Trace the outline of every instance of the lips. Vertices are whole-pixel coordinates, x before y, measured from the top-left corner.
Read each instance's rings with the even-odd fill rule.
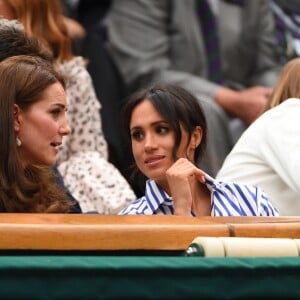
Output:
[[[52,145],[50,146],[57,147],[59,146],[63,143],[59,142],[53,142],[49,144]]]
[[[59,142],[53,142],[49,144],[54,148],[55,152],[56,155],[58,152],[58,150],[59,146],[63,143]]]
[[[151,165],[155,164],[161,161],[164,157],[163,155],[157,155],[155,156],[147,157],[144,162],[146,163],[144,164]]]

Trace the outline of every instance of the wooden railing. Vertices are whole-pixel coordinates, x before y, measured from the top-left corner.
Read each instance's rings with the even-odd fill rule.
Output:
[[[190,217],[168,216],[134,216],[55,214],[0,214],[0,250],[109,250],[185,250],[196,236],[252,237],[275,237],[300,238],[300,217]]]

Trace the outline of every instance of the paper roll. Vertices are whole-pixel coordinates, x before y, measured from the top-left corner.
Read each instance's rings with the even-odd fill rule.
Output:
[[[273,257],[296,256],[300,256],[300,239],[278,238],[271,238],[225,237],[197,237],[192,242],[191,246],[189,247],[189,251],[196,250],[193,255],[209,257],[249,257]]]
[[[220,237],[219,239],[223,244],[225,253],[225,257],[226,256],[246,257],[244,256],[253,257],[271,257],[294,256],[299,256],[298,248],[296,243],[293,239],[283,238],[253,238],[231,237]]]
[[[222,243],[218,238],[214,237],[198,237],[193,240],[192,244],[196,244],[200,246],[202,248],[203,252],[203,256],[210,257],[223,257],[225,256],[224,247]]]
[[[300,255],[300,239],[294,239],[295,242],[297,246],[298,252],[299,257]]]

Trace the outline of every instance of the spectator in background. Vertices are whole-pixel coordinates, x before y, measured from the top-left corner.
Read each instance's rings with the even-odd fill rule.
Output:
[[[102,1],[95,0],[60,0],[63,7],[64,14],[74,20],[74,19],[78,21],[83,27],[87,33],[94,33],[99,34],[105,41],[106,37],[106,16],[111,6],[112,0],[100,0]]]
[[[242,135],[231,152],[230,152],[217,176],[218,180],[237,180],[259,186],[267,193],[270,199],[279,209],[281,215],[289,216],[300,215],[300,184],[299,180],[300,158],[300,117],[300,58],[296,58],[287,63],[282,72],[272,94],[267,106],[267,111],[256,120]]]
[[[65,16],[63,17],[68,33],[72,40],[81,40],[85,37],[86,33],[84,28],[82,27],[80,23],[73,19]]]
[[[59,149],[57,164],[66,185],[70,192],[79,202],[83,212],[114,213],[135,197],[134,193],[128,183],[115,166],[108,162],[107,144],[102,131],[101,122],[99,111],[101,107],[95,94],[91,79],[85,67],[85,62],[82,57],[74,56],[71,50],[71,41],[68,35],[58,1],[26,0],[1,0],[8,8],[5,17],[12,19],[18,19],[23,25],[28,35],[37,37],[53,54],[56,62],[67,79],[66,91],[69,102],[69,122],[72,132]]]
[[[121,133],[120,118],[121,102],[127,96],[128,92],[123,79],[106,46],[107,36],[107,15],[111,6],[112,0],[83,0],[62,0],[64,14],[77,21],[84,27],[86,34],[82,39],[73,40],[73,48],[75,53],[84,57],[88,60],[87,69],[93,81],[97,97],[101,100],[102,105],[101,114],[103,131],[109,148],[109,160],[116,166],[136,190],[135,181],[131,181],[128,170],[132,161],[130,146],[126,142]]]
[[[300,56],[300,4],[299,0],[291,0],[287,1],[281,0],[272,0],[272,9],[274,14],[276,26],[276,34],[278,46],[277,46],[280,56],[280,60],[282,64],[284,64],[291,59]]]
[[[254,121],[263,110],[272,91],[272,87],[276,80],[280,69],[275,44],[275,32],[274,21],[269,1],[264,0],[244,1],[221,1],[171,0],[133,0],[129,1],[114,1],[110,10],[107,23],[109,44],[112,55],[128,86],[131,90],[159,82],[164,82],[178,84],[193,93],[201,103],[208,121],[208,146],[207,157],[199,164],[203,170],[214,176],[242,130]],[[233,128],[242,128],[233,134],[232,124],[239,124]],[[213,41],[213,45],[205,38],[210,37]],[[206,4],[214,4],[206,7],[199,7]],[[210,15],[211,19],[205,19]]]

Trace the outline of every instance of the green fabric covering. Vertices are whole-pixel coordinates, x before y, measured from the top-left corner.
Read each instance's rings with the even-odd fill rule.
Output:
[[[283,299],[300,298],[300,257],[266,258],[216,258],[194,257],[128,256],[116,256],[32,255],[1,255],[0,260],[0,299],[124,299],[246,299]]]

